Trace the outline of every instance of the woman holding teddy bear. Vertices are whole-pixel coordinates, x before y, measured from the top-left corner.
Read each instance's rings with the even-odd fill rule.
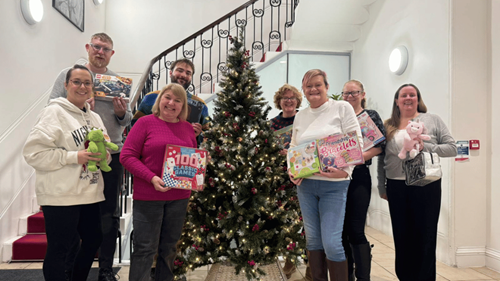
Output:
[[[398,88],[395,94],[391,116],[384,124],[387,134],[387,144],[385,150],[385,156],[378,159],[378,187],[381,198],[388,200],[394,239],[396,255],[396,274],[400,280],[436,280],[436,247],[438,220],[440,211],[441,193],[441,179],[424,186],[406,186],[405,181],[405,175],[402,168],[403,160],[398,157],[403,145],[403,138],[409,121],[418,120],[424,124],[430,139],[424,143],[420,139],[416,146],[421,150],[437,153],[441,157],[454,157],[457,153],[455,142],[445,124],[439,116],[428,113],[418,88],[412,84],[404,84]]]

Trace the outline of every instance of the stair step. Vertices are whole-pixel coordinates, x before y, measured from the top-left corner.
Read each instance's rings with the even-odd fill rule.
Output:
[[[45,234],[28,234],[20,238],[15,241],[12,246],[12,260],[43,260],[47,249],[47,239]]]
[[[45,226],[43,212],[39,212],[35,214],[28,217],[27,232],[28,233],[32,234],[39,233],[45,233]]]

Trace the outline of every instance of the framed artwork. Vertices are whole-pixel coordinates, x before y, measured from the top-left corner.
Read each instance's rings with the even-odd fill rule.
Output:
[[[85,0],[53,0],[52,3],[53,7],[74,25],[81,31],[84,32],[84,14]]]

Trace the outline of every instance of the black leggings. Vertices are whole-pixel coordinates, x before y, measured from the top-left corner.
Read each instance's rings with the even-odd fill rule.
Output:
[[[343,244],[346,245],[352,244],[353,245],[359,245],[368,243],[364,232],[367,213],[371,196],[371,178],[369,170],[366,165],[360,165],[355,168],[353,172],[351,181],[348,189],[346,205],[346,209],[343,232]]]
[[[43,266],[43,272],[45,280],[58,281],[65,281],[65,260],[67,255],[75,241],[81,239],[81,246],[77,254],[73,269],[73,281],[86,280],[96,253],[100,245],[102,240],[101,219],[99,206],[98,202],[93,204],[69,206],[42,206],[45,220],[45,224],[47,239],[47,250]]]

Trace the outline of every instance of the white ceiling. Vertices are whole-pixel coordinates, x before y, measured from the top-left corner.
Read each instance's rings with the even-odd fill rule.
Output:
[[[291,36],[287,43],[290,49],[302,49],[304,48],[328,51],[347,52],[352,51],[353,43],[358,40],[361,34],[361,25],[367,21],[370,16],[368,7],[377,0],[315,0],[313,1],[300,1],[296,11],[296,20],[291,32]]]

